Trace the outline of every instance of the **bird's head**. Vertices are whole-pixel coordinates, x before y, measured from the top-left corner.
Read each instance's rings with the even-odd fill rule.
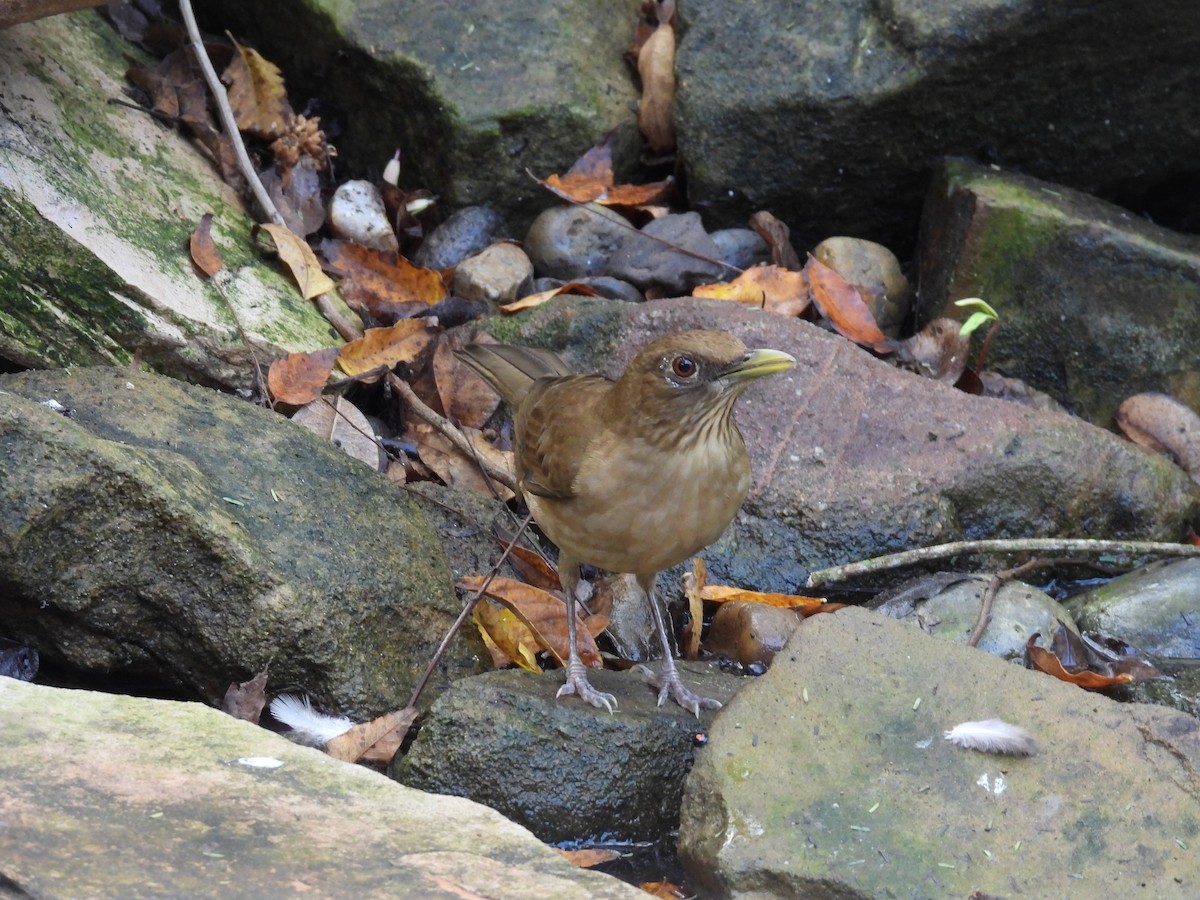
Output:
[[[749,350],[741,340],[724,331],[695,330],[668,335],[644,347],[631,362],[618,382],[617,392],[626,408],[640,410],[642,422],[661,432],[695,431],[710,423],[728,420],[732,405],[752,380],[787,370],[795,365],[795,359],[787,353],[766,349]]]

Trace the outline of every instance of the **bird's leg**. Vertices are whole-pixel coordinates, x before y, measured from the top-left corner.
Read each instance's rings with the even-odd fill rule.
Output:
[[[697,695],[683,683],[674,659],[672,648],[656,593],[657,573],[648,577],[638,576],[638,581],[645,592],[662,648],[663,656],[660,673],[654,683],[659,688],[658,705],[662,705],[669,694],[681,707],[690,711],[699,719],[699,709],[716,709],[722,706],[719,701]],[[700,623],[694,623],[698,628]]]
[[[559,567],[560,582],[563,588],[565,596],[568,626],[569,654],[566,666],[566,682],[557,692],[556,697],[573,694],[597,708],[603,708],[612,713],[617,704],[615,696],[597,690],[588,681],[586,668],[578,655],[576,639],[576,589],[579,579],[579,567],[577,562],[560,552]]]

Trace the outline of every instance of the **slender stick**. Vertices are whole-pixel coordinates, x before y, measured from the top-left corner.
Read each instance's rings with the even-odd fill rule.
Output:
[[[507,544],[501,556],[492,567],[482,585],[465,603],[461,612],[444,637],[414,688],[406,706],[414,708],[433,672],[455,636],[466,620],[471,614],[513,549],[522,534],[532,520],[532,515],[527,515],[516,532]]]
[[[517,492],[517,484],[512,474],[499,468],[486,459],[478,456],[465,436],[454,424],[423,403],[412,390],[409,385],[390,371],[387,376],[389,385],[401,396],[417,416],[435,428],[454,444],[456,448],[466,456],[475,460],[486,475],[513,491]]]
[[[254,196],[265,216],[274,224],[285,225],[284,221],[258,177],[242,141],[234,115],[229,105],[226,91],[219,79],[203,45],[190,0],[180,0],[180,7],[193,51],[200,65],[206,82],[217,106],[225,131],[231,142],[240,166]]]
[[[896,553],[812,572],[805,585],[808,589],[861,576],[965,554],[1029,552],[1055,553],[1074,552],[1098,554],[1103,553],[1122,553],[1132,556],[1172,556],[1185,557],[1200,556],[1200,546],[1165,542],[1037,538],[1033,539],[1006,539],[956,542]]]

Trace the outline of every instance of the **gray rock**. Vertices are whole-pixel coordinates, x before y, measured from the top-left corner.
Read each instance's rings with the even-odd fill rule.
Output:
[[[421,898],[437,896],[638,898],[646,895],[616,879],[575,866],[498,813],[459,798],[421,794],[360,766],[352,766],[201,705],[55,689],[0,678],[0,718],[4,723],[4,764],[21,775],[4,779],[5,822],[0,832],[0,879],[7,895],[47,897],[279,897],[303,891],[322,896]]]
[[[441,545],[413,500],[377,473],[279,415],[211,390],[124,369],[76,369],[0,376],[0,440],[7,466],[0,482],[0,618],[9,637],[38,648],[44,662],[96,679],[118,674],[215,703],[232,683],[269,667],[270,683],[309,693],[324,709],[364,718],[401,706],[460,608]],[[475,673],[485,652],[472,628],[457,637],[441,672],[452,678]],[[72,411],[69,418],[41,404],[50,398]]]
[[[1120,703],[974,650],[936,641],[914,629],[861,610],[850,609],[806,619],[765,675],[748,683],[714,721],[685,786],[678,850],[703,896],[867,897],[1000,895],[1075,896],[1081,885],[1103,885],[1102,893],[1189,897],[1200,890],[1200,877],[1179,830],[1200,816],[1200,802],[1189,785],[1200,760],[1200,726],[1192,716],[1159,707]],[[1040,749],[1033,757],[992,756],[944,741],[943,732],[963,722],[999,718],[1032,731]]]
[[[982,650],[1007,659],[1023,659],[1027,640],[1035,633],[1042,635],[1047,646],[1059,622],[1076,631],[1072,616],[1064,606],[1042,591],[1021,582],[1008,581],[1002,585],[993,601],[990,620],[977,646]],[[966,642],[975,627],[983,594],[990,581],[991,576],[943,573],[935,577],[935,583],[928,594],[915,602],[909,595],[901,605],[884,603],[875,608],[880,614],[907,621],[929,634],[962,643]]]
[[[761,263],[767,263],[771,261],[770,251],[766,243],[760,235],[748,228],[728,228],[712,232],[710,236],[718,249],[718,256],[727,266],[719,276],[722,281],[732,280],[738,273],[735,269],[744,270]]]
[[[709,227],[742,224],[753,211],[769,208],[791,226],[798,250],[836,233],[878,240],[904,257],[912,245],[931,159],[945,154],[975,156],[1109,198],[1145,190],[1173,173],[1195,169],[1190,149],[1200,143],[1200,94],[1181,92],[1179,86],[1200,81],[1200,60],[1191,41],[1200,26],[1200,6],[1178,0],[1143,9],[1119,0],[1098,0],[1081,16],[1068,6],[1021,0],[927,3],[916,0],[848,0],[800,5],[783,0],[732,9],[724,0],[701,0],[680,5],[675,122],[691,202],[704,210]],[[1116,59],[1143,77],[1127,78]]]
[[[1200,611],[1200,559],[1166,560],[1146,565],[1073,598],[1068,605],[1077,613],[1080,627],[1086,630],[1103,632],[1133,644],[1139,650],[1150,655],[1200,661],[1200,633],[1195,620]]]
[[[999,312],[1002,324],[985,364],[1048,393],[1076,413],[1099,424],[1107,424],[1121,399],[1148,389],[1172,394],[1192,408],[1200,408],[1200,363],[1192,336],[1200,332],[1200,239],[1162,229],[1122,209],[1077,192],[1020,175],[950,159],[930,189],[923,226],[920,258],[921,322],[942,315],[962,318],[952,301],[980,295]]]
[[[632,229],[630,223],[618,214],[598,204],[590,203],[585,205],[556,206],[546,209],[535,219],[525,238],[524,246],[539,277],[552,277],[567,281],[603,273],[610,258]]]
[[[489,207],[469,206],[457,211],[427,235],[413,255],[413,262],[419,265],[440,270],[455,266],[467,257],[498,241],[511,237],[502,216]]]
[[[554,699],[563,675],[556,671],[537,676],[521,671],[498,671],[458,682],[434,704],[407,756],[396,759],[391,774],[406,785],[433,792],[469,797],[503,813],[550,843],[604,835],[617,840],[657,840],[674,828],[684,779],[693,757],[696,733],[706,727],[673,702],[656,706],[656,690],[644,683],[637,672],[592,671],[588,676],[597,689],[614,693],[619,702],[617,714],[597,709],[572,698]],[[745,680],[700,664],[681,665],[688,683],[701,694],[726,701]],[[711,721],[713,713],[705,711],[704,723]]]
[[[218,34],[230,29],[284,69],[291,96],[311,98],[336,111],[344,128],[337,141],[342,165],[355,172],[379,171],[398,146],[403,150],[402,187],[429,189],[450,206],[488,205],[502,212],[516,234],[524,231],[546,201],[547,193],[529,177],[561,173],[600,136],[616,129],[617,169],[637,158],[639,140],[630,107],[638,92],[621,57],[630,45],[639,7],[637,0],[622,0],[598,16],[592,0],[567,0],[556,4],[524,5],[508,0],[476,0],[469,7],[408,5],[385,11],[370,3],[346,3],[333,18],[323,0],[267,0],[249,6],[239,0],[207,0],[197,12],[202,24]]]
[[[781,349],[797,358],[797,368],[753,385],[739,401],[734,414],[750,449],[756,485],[726,535],[703,554],[712,582],[801,594],[809,571],[904,549],[985,535],[1129,537],[1172,541],[1200,516],[1200,488],[1178,467],[1079,419],[969,395],[895,368],[806,322],[732,304],[688,298],[632,304],[589,298],[564,297],[503,323],[503,339],[559,350],[575,371],[618,375],[640,346],[665,333],[692,328],[722,328],[738,334],[748,346]]]
[[[680,214],[671,214],[650,222],[639,231],[628,233],[606,266],[606,273],[631,283],[644,291],[656,286],[669,296],[687,295],[694,286],[719,280],[723,269],[718,261],[722,256],[717,245],[705,231],[698,212]]]

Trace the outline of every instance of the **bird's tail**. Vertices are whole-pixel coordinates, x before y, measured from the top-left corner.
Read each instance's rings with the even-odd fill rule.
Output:
[[[483,344],[473,343],[458,351],[458,357],[493,387],[509,405],[516,404],[539,378],[566,376],[573,374],[557,354],[545,349],[523,347],[501,344]]]

